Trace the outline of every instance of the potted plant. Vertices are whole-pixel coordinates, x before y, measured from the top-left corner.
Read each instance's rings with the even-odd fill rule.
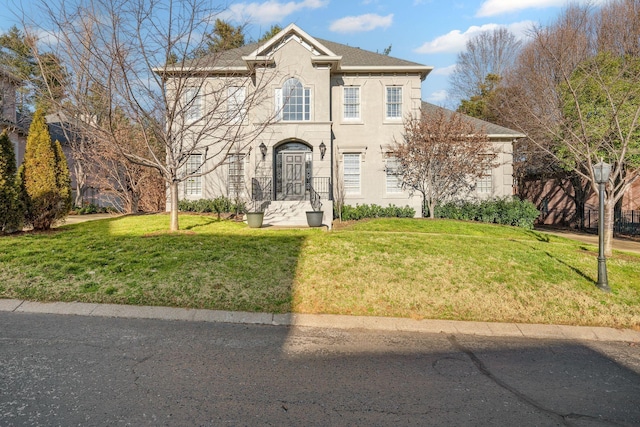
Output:
[[[310,228],[311,227],[318,227],[322,226],[323,220],[323,216],[324,212],[322,211],[317,211],[313,210],[315,211],[306,211],[307,222]]]
[[[306,211],[306,216],[309,227],[318,227],[322,226],[324,212],[321,210],[322,204],[319,197],[316,192],[312,190],[312,195],[316,196],[311,198],[311,204],[314,211]]]
[[[252,211],[248,211],[246,214],[247,223],[250,228],[261,228],[263,223],[264,215],[264,211],[262,208],[262,204],[258,202],[254,201],[253,203],[253,207]]]

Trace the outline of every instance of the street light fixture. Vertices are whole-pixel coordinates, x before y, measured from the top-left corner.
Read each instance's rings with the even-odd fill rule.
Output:
[[[608,281],[606,265],[606,259],[604,255],[604,200],[605,186],[609,179],[611,169],[611,165],[605,162],[601,158],[600,162],[593,166],[594,179],[599,186],[599,214],[598,225],[599,243],[598,266],[598,276],[597,287],[606,292],[610,292]]]

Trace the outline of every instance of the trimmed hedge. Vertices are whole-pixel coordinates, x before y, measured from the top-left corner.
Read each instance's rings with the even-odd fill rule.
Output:
[[[401,218],[413,218],[415,215],[415,209],[408,206],[403,207],[399,207],[391,204],[387,207],[383,207],[375,204],[370,205],[364,204],[362,205],[356,204],[356,206],[346,205],[342,206],[342,220],[346,221],[351,220],[358,220],[366,218],[396,217]],[[337,212],[334,212],[334,217],[338,218]]]
[[[435,212],[435,218],[443,218],[501,224],[506,225],[516,226],[532,230],[534,222],[538,217],[540,213],[533,203],[527,200],[521,200],[516,197],[507,197],[480,201],[462,201],[450,202],[436,207]]]
[[[230,199],[224,196],[220,196],[213,199],[185,200],[179,201],[178,206],[179,211],[184,212],[207,213],[213,212],[218,214],[225,213],[246,212],[246,205],[242,202],[236,204]]]

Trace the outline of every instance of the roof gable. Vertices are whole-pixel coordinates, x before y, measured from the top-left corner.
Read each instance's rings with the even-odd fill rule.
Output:
[[[211,54],[197,61],[189,61],[176,68],[184,70],[194,67],[207,71],[216,72],[226,72],[230,71],[243,72],[250,71],[257,65],[262,65],[275,62],[275,54],[284,46],[289,43],[298,43],[310,52],[312,63],[330,65],[333,70],[339,72],[364,73],[417,73],[423,80],[429,73],[433,67],[381,54],[350,46],[313,37],[294,24],[290,24],[268,41],[252,43],[241,47]]]
[[[338,56],[316,39],[305,32],[299,27],[292,23],[282,30],[275,36],[268,40],[265,45],[260,45],[252,52],[247,57],[270,57],[283,46],[290,42],[296,42],[303,46],[315,56],[321,56],[334,57]]]

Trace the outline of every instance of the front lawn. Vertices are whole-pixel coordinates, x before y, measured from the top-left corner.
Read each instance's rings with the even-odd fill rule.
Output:
[[[640,327],[640,256],[616,252],[607,264],[612,293],[606,294],[594,287],[597,276],[597,247],[550,235],[508,227],[445,220],[385,219],[360,222],[333,231],[248,229],[245,225],[204,216],[181,215],[181,232],[168,234],[168,215],[144,215],[123,217],[65,226],[47,233],[0,237],[0,297],[47,301],[83,301],[252,311],[322,313],[423,318]]]

